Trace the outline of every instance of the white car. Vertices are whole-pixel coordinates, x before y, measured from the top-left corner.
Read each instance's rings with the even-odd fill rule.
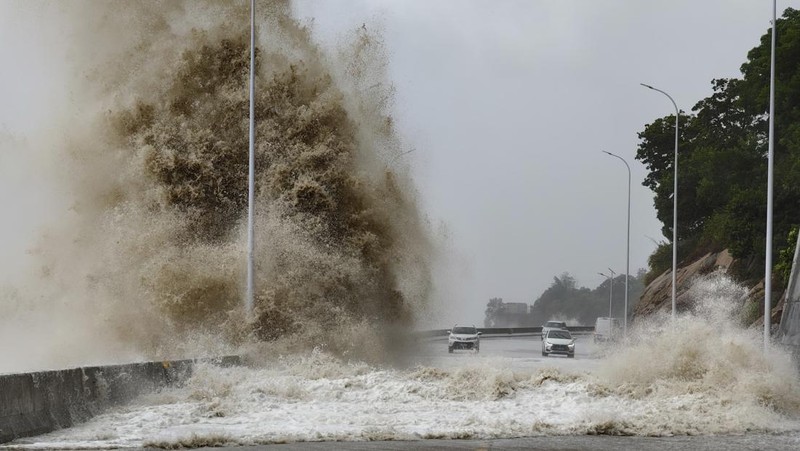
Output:
[[[449,335],[448,340],[448,352],[452,354],[455,349],[471,349],[479,353],[480,345],[480,338],[481,332],[477,331],[476,326],[460,326],[456,325],[452,329],[448,331]]]
[[[563,354],[570,358],[574,358],[575,352],[575,340],[567,330],[551,330],[543,337],[542,344],[542,356],[548,356],[551,354]]]
[[[542,327],[541,338],[543,340],[549,330],[567,330],[566,322],[560,321],[547,321]]]

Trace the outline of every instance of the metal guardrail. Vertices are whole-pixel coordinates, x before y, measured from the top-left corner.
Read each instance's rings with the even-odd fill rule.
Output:
[[[542,330],[542,327],[519,327],[515,328],[478,328],[476,329],[484,335],[498,336],[507,335],[536,334],[540,334]],[[422,338],[430,338],[443,336],[447,336],[450,329],[435,329],[431,330],[419,331],[415,333],[416,336]],[[582,333],[589,333],[594,332],[595,326],[570,326],[566,328],[571,332]]]

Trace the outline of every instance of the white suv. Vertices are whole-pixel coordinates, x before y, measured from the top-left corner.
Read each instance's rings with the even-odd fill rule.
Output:
[[[542,356],[546,357],[552,354],[562,354],[567,355],[568,358],[574,358],[575,354],[575,340],[567,330],[562,330],[554,329],[547,332],[542,341]]]
[[[479,353],[480,345],[480,338],[481,332],[477,331],[476,326],[461,326],[455,325],[452,330],[448,331],[449,335],[448,340],[448,352],[453,353],[454,349],[471,349]]]

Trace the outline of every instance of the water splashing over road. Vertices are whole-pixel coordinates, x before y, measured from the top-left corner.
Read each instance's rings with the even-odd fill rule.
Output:
[[[391,368],[342,359],[318,348],[310,353],[264,353],[251,359],[252,367],[224,368],[204,365],[183,388],[172,389],[140,399],[138,404],[102,416],[85,425],[19,444],[38,442],[50,446],[198,446],[209,443],[250,444],[329,440],[415,440],[429,438],[485,439],[551,435],[673,436],[677,435],[800,434],[800,379],[787,353],[775,348],[767,359],[762,354],[757,332],[740,328],[730,306],[738,302],[739,287],[723,275],[698,280],[692,292],[699,297],[696,312],[681,315],[673,328],[666,317],[635,325],[630,342],[609,348],[594,345],[588,336],[579,337],[576,359],[538,357],[539,337],[483,339],[480,355],[469,352],[448,354],[443,340],[422,343],[409,367]]]

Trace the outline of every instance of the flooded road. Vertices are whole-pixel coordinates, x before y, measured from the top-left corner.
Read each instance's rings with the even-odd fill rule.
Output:
[[[335,449],[345,440],[352,449],[654,449],[796,449],[800,422],[793,412],[785,413],[754,398],[733,398],[731,387],[708,388],[697,382],[677,381],[667,378],[640,386],[634,377],[637,367],[627,367],[632,378],[619,384],[615,377],[613,360],[618,352],[594,345],[589,336],[578,336],[575,358],[541,356],[540,337],[483,337],[480,353],[465,351],[448,354],[444,339],[422,340],[403,368],[376,367],[357,362],[345,362],[319,350],[307,355],[281,356],[253,367],[223,368],[201,364],[186,385],[142,397],[130,405],[110,411],[74,428],[12,442],[6,448],[89,449],[154,447],[257,446],[286,443],[285,449]],[[653,356],[641,355],[642,363]]]
[[[481,350],[479,354],[468,350],[456,351],[452,354],[447,354],[447,341],[443,338],[426,340],[421,342],[419,347],[414,353],[413,360],[414,364],[433,366],[444,368],[455,367],[473,362],[477,359],[503,358],[510,368],[521,370],[532,370],[550,367],[575,371],[589,371],[595,368],[604,354],[606,348],[593,342],[591,334],[576,334],[575,358],[571,359],[560,355],[552,355],[547,357],[541,356],[541,338],[537,333],[528,335],[502,336],[486,336],[481,339]]]

